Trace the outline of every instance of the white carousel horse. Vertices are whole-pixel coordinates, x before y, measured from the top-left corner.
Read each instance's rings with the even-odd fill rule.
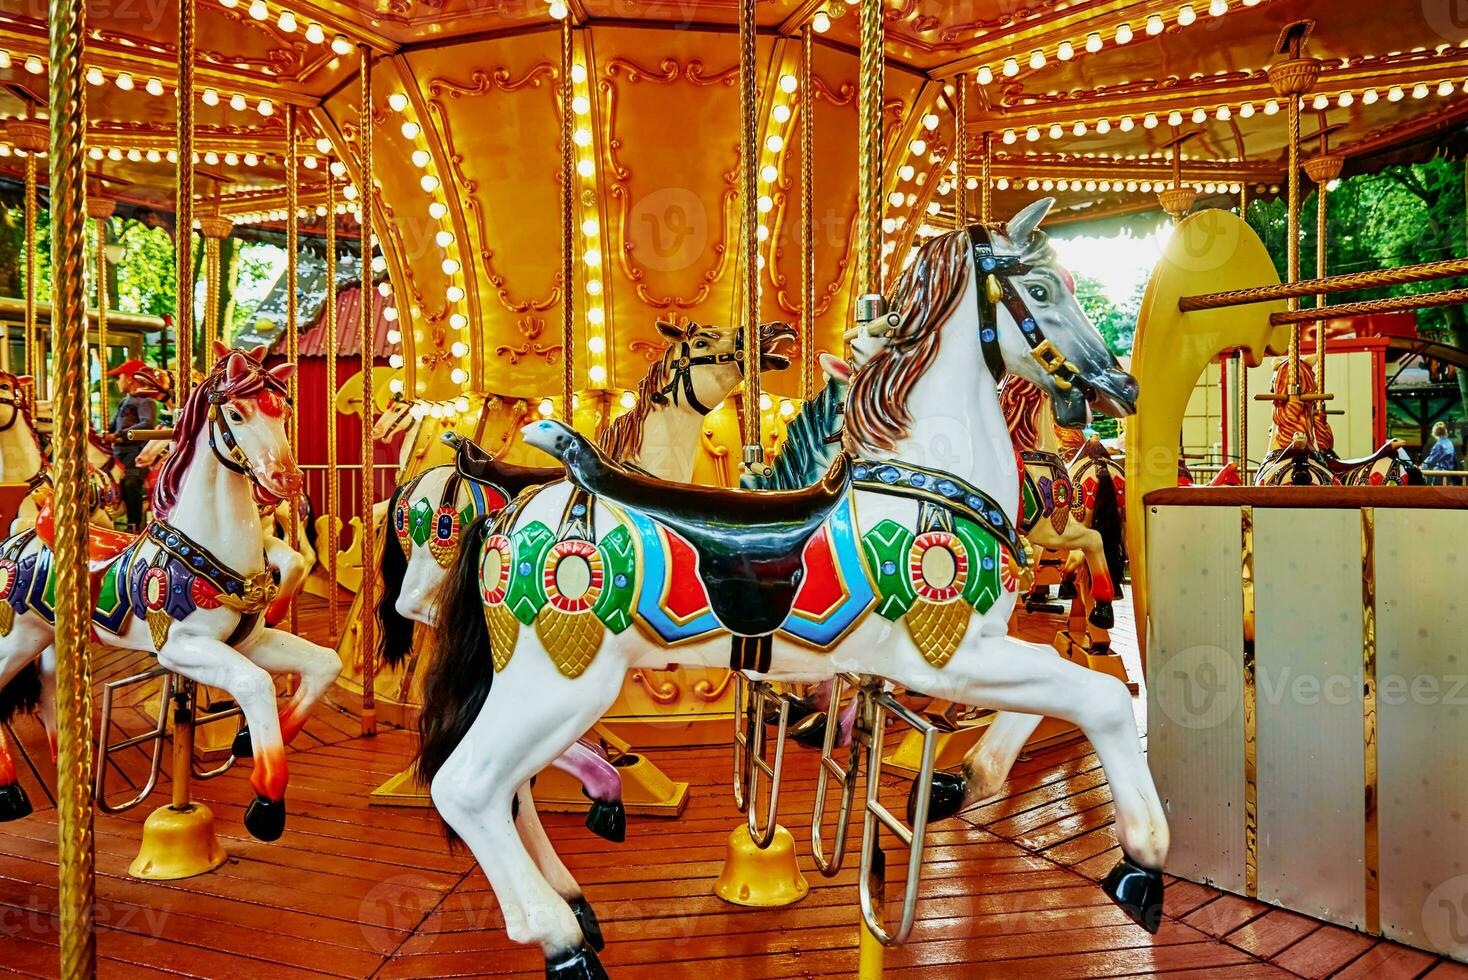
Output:
[[[381,589],[378,608],[382,657],[391,667],[403,663],[412,652],[415,622],[436,629],[438,621],[436,598],[457,555],[461,529],[480,516],[496,513],[527,488],[561,479],[564,470],[557,467],[516,467],[490,457],[468,440],[456,438],[457,461],[427,469],[392,495],[389,513],[399,547],[385,546],[381,552]],[[602,438],[602,448],[621,462],[631,463],[660,478],[680,482],[690,481],[704,417],[740,383],[742,330],[694,323],[678,324],[659,321],[657,327],[669,344],[638,385],[634,407],[613,421]],[[612,841],[625,839],[625,820],[619,775],[599,747],[582,738],[553,764],[580,781],[593,802],[587,817],[587,828]],[[788,367],[789,360],[776,349],[795,335],[787,323],[774,323],[761,326],[761,364],[772,371]],[[547,841],[541,853],[555,856]]]
[[[175,431],[177,449],[166,462],[154,495],[154,518],[144,533],[136,536],[93,530],[92,567],[95,582],[93,631],[108,646],[156,653],[160,666],[227,693],[240,706],[248,723],[255,762],[251,782],[256,795],[243,816],[246,828],[260,840],[276,840],[284,830],[287,775],[284,747],[304,726],[311,709],[335,681],[341,666],[334,652],[283,631],[266,628],[260,616],[277,593],[259,524],[259,506],[299,494],[302,482],[285,430],[290,410],[285,384],[295,365],[261,366],[264,348],[247,353],[215,343],[216,365],[183,406]],[[48,509],[35,528],[0,542],[0,717],[36,698],[35,663],[45,675],[54,634],[52,524]],[[26,815],[18,784],[0,788],[0,821]],[[277,715],[273,674],[296,674],[301,679],[294,696]],[[51,707],[43,702],[44,722]]]
[[[12,534],[33,526],[37,515],[50,493],[51,478],[49,469],[34,422],[30,397],[32,378],[0,371],[0,483],[28,483],[29,489],[9,527]],[[91,471],[90,486],[93,523],[110,528],[121,512],[122,500],[119,487],[111,472],[113,461],[109,450],[89,431],[88,460]]]
[[[1058,717],[1078,725],[1094,744],[1112,786],[1123,858],[1102,886],[1139,924],[1157,929],[1169,830],[1139,743],[1126,686],[1006,634],[1015,583],[1003,573],[1005,551],[1023,551],[1013,527],[1019,489],[1012,448],[992,382],[975,383],[987,366],[994,381],[1005,369],[1029,378],[1050,392],[1061,424],[1083,425],[1090,402],[1116,416],[1133,412],[1137,391],[1084,315],[1037,227],[1050,201],[1028,208],[1003,228],[974,227],[925,242],[888,304],[902,315],[887,347],[854,375],[846,409],[847,449],[824,480],[804,491],[752,493],[666,484],[617,466],[569,428],[547,419],[525,427],[525,439],[562,460],[570,479],[517,499],[492,525],[481,519],[464,536],[458,563],[445,588],[439,644],[425,684],[425,732],[417,765],[447,826],[470,846],[497,895],[511,940],[541,945],[550,977],[605,977],[570,903],[582,890],[570,879],[548,880],[515,832],[511,801],[529,798],[522,786],[612,705],[629,668],[666,665],[732,666],[754,677],[801,684],[855,672],[966,704]],[[935,817],[956,813],[960,798],[934,808]],[[831,600],[835,576],[846,585],[845,599]]]

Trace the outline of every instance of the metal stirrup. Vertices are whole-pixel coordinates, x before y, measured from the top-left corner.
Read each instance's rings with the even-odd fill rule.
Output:
[[[879,679],[866,679],[858,695],[861,699],[858,731],[867,744],[867,784],[859,878],[862,917],[868,930],[884,946],[900,945],[906,941],[914,926],[937,745],[937,728],[921,716],[905,707],[889,692],[882,690]],[[922,761],[915,779],[917,789],[914,810],[915,826],[909,828],[879,801],[885,717],[888,711],[922,736]],[[885,857],[879,857],[881,826],[891,831],[909,850],[906,882],[899,925],[893,933],[886,932],[883,904]]]
[[[848,764],[843,768],[833,755],[839,725],[840,703],[844,685],[849,684],[855,691],[860,685],[860,679],[854,676],[838,674],[833,678],[815,796],[813,804],[811,832],[812,855],[823,876],[832,877],[838,874],[843,864],[863,741],[853,733]],[[839,814],[832,853],[827,857],[822,836],[827,794],[832,777],[840,782],[841,792]]]
[[[154,789],[161,773],[163,746],[168,727],[169,711],[172,703],[173,673],[162,667],[156,667],[147,671],[127,677],[107,682],[102,690],[100,720],[97,735],[93,796],[97,808],[106,814],[120,814],[140,804]],[[158,716],[154,727],[147,732],[110,744],[107,737],[110,732],[114,699],[118,689],[162,677],[159,695]],[[111,753],[128,749],[151,740],[153,744],[148,778],[135,796],[117,804],[110,803],[107,798],[106,781]]]
[[[736,805],[740,811],[747,814],[749,834],[756,847],[767,848],[773,840],[777,824],[778,804],[790,702],[789,696],[775,692],[769,682],[749,680],[741,673],[736,673],[734,746],[735,750],[734,792]],[[764,759],[766,738],[763,710],[770,701],[778,702],[778,723],[773,762]],[[761,829],[758,811],[761,774],[770,779],[770,792],[765,814],[765,826]]]

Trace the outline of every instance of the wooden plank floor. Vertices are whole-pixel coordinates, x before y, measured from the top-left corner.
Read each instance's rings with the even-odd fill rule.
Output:
[[[213,809],[230,861],[211,875],[173,883],[137,882],[126,875],[146,812],[167,800],[163,792],[124,816],[97,816],[99,952],[103,977],[354,977],[539,976],[540,954],[508,943],[493,895],[467,855],[449,853],[431,811],[367,806],[367,793],[410,759],[411,736],[400,731],[356,738],[356,720],[323,705],[291,754],[290,823],[277,844],[254,842],[239,825],[249,792],[246,766],[199,786],[197,795]],[[1126,976],[1468,978],[1468,967],[1188,882],[1170,882],[1165,920],[1156,937],[1129,923],[1094,884],[1116,859],[1109,792],[1089,744],[1077,740],[1023,758],[1000,798],[932,829],[919,923],[908,946],[888,953],[889,976],[1043,978]],[[693,783],[690,804],[679,820],[634,819],[622,846],[595,839],[574,815],[545,815],[548,830],[598,912],[610,943],[602,960],[617,978],[688,976],[711,969],[722,979],[855,975],[858,919],[854,869],[822,879],[807,855],[816,755],[791,748],[781,818],[794,833],[811,894],[790,909],[752,910],[728,906],[710,893],[728,834],[742,819],[731,804],[727,747],[695,747],[649,753],[667,773]],[[55,813],[48,794],[53,775],[36,722],[25,718],[14,729],[33,769],[27,779],[38,814],[0,829],[0,972],[46,977],[57,976]],[[118,787],[141,777],[142,755],[118,761]],[[906,792],[906,782],[894,778],[883,790],[894,810]],[[97,674],[114,676],[139,664],[105,661]],[[1054,632],[1054,623],[1036,619],[1025,631],[1038,638]],[[902,882],[899,855],[892,853],[890,895]],[[318,627],[317,609],[303,619],[307,631]]]

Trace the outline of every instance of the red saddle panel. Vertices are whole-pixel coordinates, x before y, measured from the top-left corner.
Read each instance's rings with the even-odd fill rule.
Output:
[[[88,524],[88,550],[89,560],[93,562],[105,562],[117,557],[136,539],[136,535],[126,532],[122,532],[92,524]],[[54,540],[55,530],[52,498],[47,497],[43,503],[37,516],[36,529],[37,535],[46,546],[54,549]]]

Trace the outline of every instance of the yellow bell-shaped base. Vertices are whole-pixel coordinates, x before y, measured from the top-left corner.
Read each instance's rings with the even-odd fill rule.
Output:
[[[222,865],[228,857],[215,835],[212,812],[203,804],[195,803],[180,809],[165,805],[157,809],[145,820],[139,853],[128,869],[132,877],[148,880],[176,880],[204,874]]]
[[[729,835],[724,865],[714,887],[717,896],[733,904],[755,907],[778,907],[793,904],[806,896],[809,886],[798,865],[793,837],[785,827],[777,825],[769,847],[764,849],[758,848],[750,835],[747,825],[741,824]]]

